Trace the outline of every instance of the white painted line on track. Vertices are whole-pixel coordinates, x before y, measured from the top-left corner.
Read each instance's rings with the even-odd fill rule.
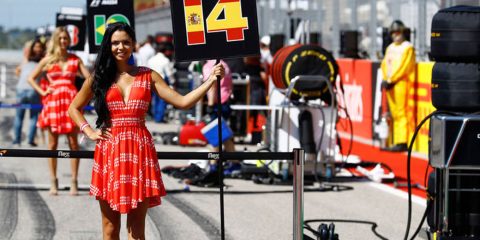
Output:
[[[402,198],[408,200],[408,193],[403,191],[384,184],[371,182],[369,185],[375,188],[391,194]],[[425,199],[412,194],[412,202],[417,204],[423,207],[426,207],[426,201]]]

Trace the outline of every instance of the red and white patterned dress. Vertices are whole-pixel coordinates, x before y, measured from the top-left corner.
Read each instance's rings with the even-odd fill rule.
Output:
[[[96,145],[90,190],[90,194],[101,200],[107,201],[112,209],[121,213],[127,213],[132,209],[136,208],[138,203],[149,197],[149,207],[161,205],[161,197],[166,195],[161,174],[153,139],[145,124],[145,118],[151,98],[151,70],[147,68],[139,68],[126,103],[124,101],[118,85],[113,84],[106,94],[106,101],[110,113],[112,138],[105,141],[99,140]]]
[[[52,132],[59,134],[67,134],[73,132],[76,126],[73,121],[68,115],[68,109],[76,94],[77,94],[77,90],[75,86],[75,78],[78,70],[79,62],[79,58],[73,54],[69,54],[66,63],[65,70],[62,70],[61,66],[57,63],[52,64],[47,71],[46,75],[51,80],[49,86],[55,89],[53,92],[42,99],[44,105],[37,122],[37,126],[41,128],[51,127]]]

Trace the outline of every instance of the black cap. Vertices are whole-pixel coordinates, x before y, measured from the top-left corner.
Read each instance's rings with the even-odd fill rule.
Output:
[[[405,26],[403,22],[399,20],[394,20],[396,21],[393,21],[389,29],[389,32],[390,34],[394,32],[399,32],[403,33],[406,27]]]

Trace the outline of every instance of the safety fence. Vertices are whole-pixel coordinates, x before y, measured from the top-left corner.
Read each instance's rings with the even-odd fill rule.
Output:
[[[40,104],[14,104],[0,103],[0,109],[5,108],[23,109],[42,109],[44,105]],[[92,106],[87,106],[83,109],[89,111],[94,110],[94,107]]]
[[[292,161],[293,175],[293,239],[298,240],[303,239],[303,225],[304,227],[303,210],[304,178],[304,159],[305,153],[303,149],[295,149],[291,152],[157,152],[158,159],[162,161],[173,160],[181,160],[196,159],[209,161],[210,160],[218,160],[222,163],[225,159],[232,160],[281,160]],[[58,150],[35,150],[13,149],[0,149],[0,158],[76,158],[93,159],[94,151],[80,151]],[[221,217],[221,234],[223,240],[225,238],[224,219]],[[220,185],[220,198],[223,199],[223,184]],[[223,183],[223,171],[219,171],[220,182]],[[220,207],[222,213],[225,205],[221,199]]]
[[[17,64],[10,62],[4,62],[5,59],[0,59],[0,101],[2,101],[8,99],[14,99],[15,97],[15,92],[16,82],[15,80],[12,84],[12,79],[17,79],[17,76],[15,74],[15,70],[17,66]]]

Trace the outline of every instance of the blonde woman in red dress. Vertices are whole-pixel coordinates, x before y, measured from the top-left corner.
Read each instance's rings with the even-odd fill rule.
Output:
[[[53,33],[47,55],[38,65],[31,74],[28,81],[37,92],[45,99],[41,100],[44,104],[37,123],[37,126],[43,129],[48,129],[48,149],[53,151],[57,149],[59,135],[66,134],[68,139],[70,150],[79,150],[77,137],[78,129],[72,120],[68,115],[68,107],[77,93],[75,86],[75,77],[79,71],[86,79],[90,76],[89,72],[80,59],[76,55],[68,53],[68,48],[71,42],[70,37],[67,31],[64,27],[58,27]],[[57,158],[50,158],[49,163],[51,182],[50,195],[58,195],[58,181],[56,172],[57,166]],[[70,195],[78,195],[78,183],[77,179],[79,164],[79,158],[71,159],[71,167],[72,175]],[[49,81],[49,87],[45,90],[34,80],[41,75],[44,70]]]
[[[75,122],[89,139],[97,142],[95,150],[90,192],[99,202],[102,217],[103,239],[119,239],[120,223],[120,214],[127,214],[127,227],[130,239],[144,239],[146,213],[148,208],[160,205],[162,196],[166,195],[157,158],[153,139],[145,124],[145,118],[151,98],[152,91],[167,102],[180,109],[189,109],[206,94],[216,81],[216,75],[223,77],[224,71],[222,64],[215,66],[209,79],[201,86],[184,96],[174,91],[166,84],[159,74],[149,68],[139,67],[129,64],[135,44],[135,35],[133,29],[124,23],[112,23],[107,28],[97,57],[93,76],[86,80],[79,93],[75,98],[69,109],[69,114]],[[96,128],[90,126],[80,111],[93,98],[97,115]]]

